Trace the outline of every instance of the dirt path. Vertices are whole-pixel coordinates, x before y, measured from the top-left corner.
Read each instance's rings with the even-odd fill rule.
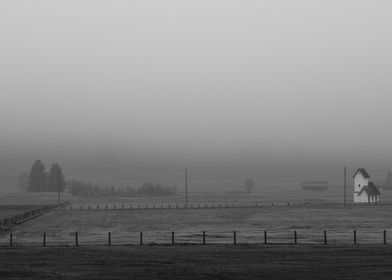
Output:
[[[212,245],[202,246],[195,246],[116,246],[108,247],[104,246],[96,247],[30,247],[0,248],[0,279],[151,279],[357,279],[392,279],[392,245],[376,246],[278,246],[236,246]]]

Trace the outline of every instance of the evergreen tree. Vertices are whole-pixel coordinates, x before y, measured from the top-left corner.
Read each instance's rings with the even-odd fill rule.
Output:
[[[28,186],[27,190],[29,191],[33,191],[37,192],[41,191],[45,191],[47,187],[47,175],[45,169],[45,167],[41,160],[36,160],[32,166],[30,173],[28,177]]]
[[[60,188],[60,193],[61,192],[63,192],[66,186],[66,184],[65,177],[59,164],[55,163],[51,166],[48,176],[48,184],[47,191],[56,192],[58,192]]]

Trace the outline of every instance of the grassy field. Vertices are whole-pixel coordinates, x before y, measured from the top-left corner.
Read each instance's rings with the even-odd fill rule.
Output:
[[[336,279],[391,279],[392,271],[392,249],[391,245],[379,246],[279,246],[239,246],[213,245],[197,246],[135,246],[57,247],[1,248],[0,253],[0,279],[7,279],[180,279],[313,279],[317,280]]]
[[[57,204],[58,200],[58,194],[53,192],[44,192],[40,193],[28,192],[14,192],[10,193],[0,193],[0,205],[4,206],[5,205],[10,205],[14,206],[23,205],[48,205]],[[73,196],[68,193],[62,193],[61,196],[62,200],[72,200]]]
[[[259,190],[251,194],[245,193],[207,192],[190,192],[188,198],[190,203],[196,204],[213,203],[217,204],[220,203],[251,202],[267,203],[270,202],[302,202],[306,201],[313,202],[343,202],[343,188],[332,187],[325,191],[306,191],[296,187],[291,188],[287,187],[271,187],[264,190]],[[90,197],[71,197],[69,198],[77,208],[80,205],[85,206],[90,204],[95,205],[97,204],[103,206],[106,204],[143,204],[155,205],[166,204],[176,204],[183,205],[185,202],[185,195],[182,191],[174,195],[170,196],[154,197],[104,197],[98,198]],[[392,202],[392,191],[384,191],[380,199],[385,202]],[[347,199],[350,203],[352,199],[352,190],[349,188],[347,192]]]
[[[323,231],[327,230],[329,244],[353,244],[353,229],[357,230],[357,241],[361,244],[379,244],[383,242],[383,230],[387,230],[388,236],[388,241],[392,239],[392,224],[390,218],[392,206],[380,205],[379,206],[321,207],[273,207],[251,208],[190,209],[108,210],[86,210],[80,211],[56,210],[18,226],[12,230],[15,244],[37,244],[41,242],[43,231],[47,236],[47,243],[55,245],[64,244],[73,245],[75,232],[78,232],[80,244],[107,244],[107,233],[111,231],[112,244],[139,244],[139,232],[143,231],[144,243],[171,243],[171,232],[175,231],[175,241],[179,243],[200,243],[202,239],[202,231],[206,231],[207,243],[224,243],[229,244],[233,242],[233,231],[237,231],[237,243],[264,243],[264,230],[268,230],[268,243],[293,243],[293,232],[297,231],[298,243],[306,243],[323,244]],[[3,232],[0,236],[0,244],[8,244],[8,232]]]
[[[56,205],[58,201],[56,193],[35,193],[19,192],[14,193],[0,193],[0,219],[23,213],[38,208],[49,205]],[[69,194],[62,194],[63,200],[72,200],[72,196]]]
[[[0,232],[0,279],[167,279],[342,279],[390,279],[392,263],[391,245],[383,245],[383,230],[387,230],[387,242],[392,244],[392,223],[390,219],[392,205],[360,205],[344,207],[336,206],[317,206],[295,207],[280,206],[252,208],[176,209],[75,210],[57,209],[13,228],[13,248],[9,247],[9,231]],[[12,196],[0,199],[9,208],[22,209],[42,204],[55,204],[55,194],[23,196],[15,196],[13,205]],[[106,198],[96,201],[100,204],[145,203],[159,203],[158,198],[119,198]],[[90,199],[67,197],[77,205],[87,205],[94,202]],[[214,204],[220,201],[221,193],[208,196]],[[237,232],[237,246],[227,245],[233,243],[233,231]],[[328,246],[323,246],[324,231],[327,230]],[[357,231],[357,246],[353,246],[353,230]],[[171,231],[175,231],[175,246],[171,246]],[[268,245],[263,245],[265,229],[268,233]],[[142,230],[144,246],[139,246],[139,234]],[[206,231],[206,245],[202,246],[202,231]],[[293,232],[297,231],[298,245],[294,245]],[[79,247],[75,247],[75,232],[78,232]],[[105,246],[108,242],[108,232],[111,233],[111,246]],[[46,235],[46,248],[42,247],[44,231]],[[201,194],[198,199],[205,201],[207,194]],[[180,193],[173,201],[183,201]],[[36,204],[25,205],[33,199]],[[163,246],[149,246],[157,243]]]
[[[33,209],[39,208],[45,206],[43,205],[0,205],[0,219],[11,216],[23,213],[29,211]]]

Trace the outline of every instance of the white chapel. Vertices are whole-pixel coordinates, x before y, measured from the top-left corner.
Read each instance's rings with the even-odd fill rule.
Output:
[[[353,177],[354,179],[354,197],[353,199],[354,203],[375,203],[379,202],[379,199],[380,193],[378,189],[374,183],[370,181],[370,176],[364,168],[359,168],[355,173]]]

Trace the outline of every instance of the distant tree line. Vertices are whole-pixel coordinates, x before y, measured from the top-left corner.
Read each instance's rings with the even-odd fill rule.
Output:
[[[19,187],[21,190],[35,192],[59,192],[57,191],[63,192],[67,186],[65,179],[62,169],[58,163],[54,163],[47,173],[45,166],[41,160],[36,160],[33,164],[29,173],[25,172],[20,175],[18,179]]]
[[[133,188],[132,186],[129,186],[117,188],[113,185],[104,187],[87,182],[74,180],[69,180],[67,189],[75,196],[88,196],[92,197],[113,196],[131,197],[142,196],[158,196],[171,195],[176,194],[177,190],[176,186],[163,186],[159,184],[143,183],[141,187],[137,188]]]
[[[141,187],[137,188],[133,188],[132,186],[116,187],[113,185],[104,187],[88,182],[77,180],[70,180],[66,181],[62,169],[58,163],[52,164],[51,168],[47,172],[44,163],[40,160],[36,160],[32,166],[30,172],[24,172],[19,176],[18,181],[19,188],[23,191],[40,192],[65,192],[69,192],[76,196],[89,196],[93,197],[112,196],[155,196],[172,195],[177,192],[177,188],[174,186],[163,186],[159,184],[147,183],[143,183]]]

